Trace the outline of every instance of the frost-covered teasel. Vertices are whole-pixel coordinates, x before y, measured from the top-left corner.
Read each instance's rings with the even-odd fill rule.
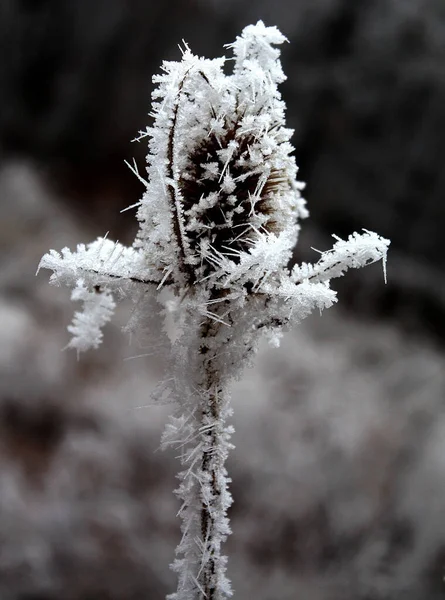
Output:
[[[42,258],[40,267],[52,269],[51,282],[74,287],[73,300],[83,300],[85,310],[75,314],[70,345],[82,351],[101,342],[100,327],[109,320],[116,299],[127,296],[136,304],[129,330],[144,329],[169,360],[169,378],[158,390],[176,402],[176,411],[167,425],[162,443],[179,448],[182,465],[177,493],[181,501],[182,535],[173,567],[179,577],[178,591],[170,596],[171,600],[221,600],[231,595],[222,545],[230,531],[226,512],[231,503],[225,462],[231,443],[229,384],[252,358],[261,335],[278,344],[281,331],[301,321],[315,309],[329,308],[337,299],[329,281],[350,269],[385,259],[389,241],[367,231],[340,240],[313,265],[287,266],[298,237],[300,219],[308,217],[290,141],[292,132],[285,126],[285,107],[277,86],[285,79],[276,46],[286,41],[277,28],[258,23],[247,27],[230,47],[235,63],[231,74],[224,74],[224,58],[209,60],[194,56],[186,46],[181,62],[164,62],[153,93],[152,124],[138,139],[148,138],[147,181],[135,171],[147,188],[138,206],[139,231],[131,249],[104,239],[59,254],[53,250]]]

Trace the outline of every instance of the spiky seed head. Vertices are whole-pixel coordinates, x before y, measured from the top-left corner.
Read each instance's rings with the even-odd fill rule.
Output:
[[[150,252],[150,260],[157,256],[160,268],[174,263],[173,276],[179,283],[195,283],[212,274],[218,276],[219,260],[214,257],[221,257],[236,264],[265,236],[287,235],[289,251],[296,241],[298,231],[297,218],[307,215],[300,192],[303,185],[297,181],[297,169],[289,141],[292,131],[286,128],[284,107],[277,86],[284,78],[276,45],[286,40],[275,27],[266,27],[260,22],[255,26],[247,27],[232,46],[235,64],[232,75],[223,72],[224,59],[206,60],[195,56],[186,48],[181,62],[163,63],[163,74],[154,78],[157,85],[153,104],[154,125],[146,131],[150,139],[148,160],[149,184],[139,211],[139,218],[142,222],[136,245]],[[283,264],[289,259],[285,253]]]

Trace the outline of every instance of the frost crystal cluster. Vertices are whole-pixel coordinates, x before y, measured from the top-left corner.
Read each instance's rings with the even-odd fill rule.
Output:
[[[51,282],[74,287],[72,298],[83,302],[83,311],[75,314],[70,345],[81,351],[101,343],[101,328],[110,318],[117,298],[128,296],[136,306],[128,330],[145,330],[155,346],[169,361],[169,376],[161,391],[175,400],[177,407],[166,428],[163,445],[178,447],[182,465],[177,493],[181,501],[182,534],[173,568],[179,576],[178,591],[170,596],[171,600],[220,600],[232,594],[221,546],[230,532],[227,510],[231,503],[225,461],[230,448],[229,385],[254,354],[259,338],[264,335],[277,344],[282,330],[298,323],[315,309],[330,307],[337,300],[329,280],[342,275],[347,269],[386,259],[388,241],[369,231],[340,240],[315,263],[287,268],[298,236],[299,220],[307,216],[290,140],[292,131],[285,127],[285,107],[277,87],[285,79],[276,46],[286,41],[277,28],[258,23],[247,27],[230,47],[233,54],[233,73],[224,74],[224,58],[210,60],[194,56],[186,46],[181,62],[164,62],[161,75],[155,77],[152,113],[153,123],[138,139],[148,137],[147,181],[136,173],[147,188],[138,206],[139,231],[131,249],[104,238],[60,253],[52,251],[43,257],[40,266],[52,270]]]

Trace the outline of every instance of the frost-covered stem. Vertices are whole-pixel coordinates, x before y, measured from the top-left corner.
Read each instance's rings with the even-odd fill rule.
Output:
[[[225,464],[231,445],[229,441],[233,428],[225,423],[231,413],[228,386],[222,379],[217,366],[217,354],[213,345],[213,336],[221,325],[207,318],[200,328],[200,342],[197,360],[201,383],[196,393],[187,404],[188,415],[184,415],[180,438],[170,442],[183,446],[181,461],[184,469],[179,476],[181,483],[176,493],[183,503],[180,512],[183,523],[181,528],[183,536],[176,553],[183,556],[172,565],[179,577],[178,591],[170,596],[170,600],[223,600],[231,595],[230,585],[225,574],[227,559],[221,553],[222,544],[230,533],[227,511],[232,501],[228,488],[229,481]]]
[[[225,557],[221,557],[221,544],[230,532],[227,516],[227,509],[231,502],[231,497],[228,491],[228,479],[225,467],[225,463],[228,453],[231,428],[226,427],[226,417],[229,410],[229,394],[221,381],[212,358],[205,359],[208,351],[204,336],[200,350],[204,359],[204,365],[208,397],[202,412],[202,437],[203,449],[201,467],[204,482],[208,482],[210,494],[201,493],[201,534],[204,541],[202,563],[202,571],[200,577],[204,598],[211,600],[219,600],[227,595],[222,592],[220,578],[224,577],[226,561]],[[208,331],[210,323],[206,322],[203,327],[203,335]],[[225,580],[223,588],[227,588]]]
[[[202,435],[203,451],[201,464],[202,476],[203,481],[209,483],[209,489],[201,491],[201,534],[203,542],[203,556],[198,581],[202,588],[203,593],[198,596],[211,600],[219,600],[227,596],[221,591],[220,578],[225,574],[225,557],[221,557],[221,544],[230,532],[226,515],[229,497],[227,488],[228,480],[224,466],[227,456],[227,443],[230,433],[221,416],[227,402],[227,393],[215,383],[210,386],[207,405],[202,412]]]

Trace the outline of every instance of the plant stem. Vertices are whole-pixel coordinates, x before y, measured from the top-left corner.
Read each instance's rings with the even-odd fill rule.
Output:
[[[175,561],[173,568],[179,575],[178,592],[170,596],[170,600],[223,600],[231,595],[230,584],[225,575],[227,558],[221,554],[222,544],[230,533],[227,511],[232,501],[228,486],[229,480],[225,466],[225,461],[232,446],[229,441],[233,428],[225,423],[231,413],[229,392],[216,365],[213,342],[220,325],[208,318],[200,327],[200,348],[197,356],[200,382],[198,393],[193,395],[187,403],[188,417],[183,414],[180,435],[174,442],[183,448],[181,459],[184,470],[179,475],[181,483],[176,493],[182,500],[181,517],[183,521],[181,529],[183,536],[176,553],[183,557]]]
[[[228,482],[224,465],[227,453],[224,449],[228,437],[223,419],[221,417],[221,411],[224,395],[222,389],[218,389],[218,385],[213,385],[208,398],[208,404],[202,414],[203,444],[203,451],[201,468],[203,481],[209,483],[210,493],[201,491],[201,535],[204,543],[202,569],[199,579],[204,593],[203,596],[208,600],[217,600],[221,598],[219,577],[225,569],[225,560],[221,562],[221,544],[229,532],[226,514],[225,498],[228,494],[227,487]],[[215,423],[212,428],[206,423]]]

